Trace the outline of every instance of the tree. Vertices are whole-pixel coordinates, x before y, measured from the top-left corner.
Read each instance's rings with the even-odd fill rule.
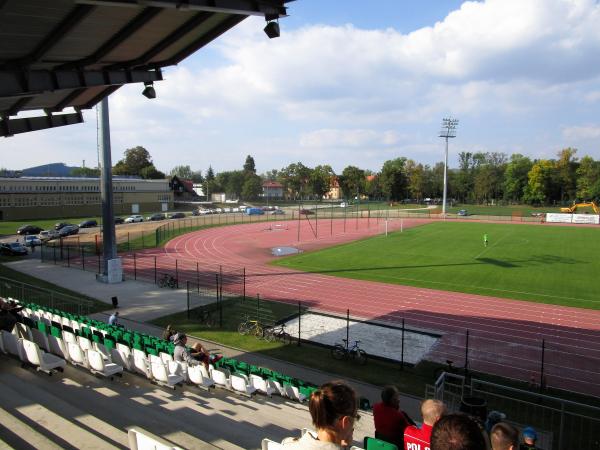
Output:
[[[575,155],[577,150],[569,147],[562,150],[558,153],[558,160],[556,163],[557,174],[560,185],[560,201],[562,202],[575,200],[577,187],[576,173],[578,164]]]
[[[252,156],[248,155],[243,166],[243,171],[246,173],[252,174],[256,174],[255,162]]]
[[[140,171],[139,176],[144,179],[165,179],[166,175],[162,172],[156,169],[154,165],[150,163],[150,165],[143,167]]]
[[[242,191],[245,180],[244,172],[237,170],[239,171],[227,171],[221,172],[216,176],[215,181],[215,187],[218,186],[230,197],[236,198],[240,198],[242,194]]]
[[[247,176],[244,182],[242,189],[242,198],[245,200],[255,200],[259,197],[262,192],[262,180],[260,176],[253,174],[254,175]]]
[[[199,184],[203,184],[204,182],[204,178],[203,178],[201,170],[197,170],[199,171],[193,171],[192,173],[191,180],[195,183]]]
[[[179,165],[170,170],[170,176],[176,176],[181,179],[185,179],[188,180],[192,179],[194,174],[189,165]]]
[[[531,204],[546,204],[552,200],[553,183],[556,177],[556,169],[554,161],[548,160],[539,160],[534,163],[528,175],[528,182],[523,200]]]
[[[339,178],[339,183],[344,197],[347,198],[360,197],[360,194],[365,193],[365,185],[366,183],[364,170],[354,166],[347,166],[343,171],[341,176]]]
[[[297,199],[306,196],[309,192],[308,187],[311,173],[311,169],[305,166],[300,162],[294,163],[282,169],[279,173],[279,179],[286,190],[290,192],[293,198]]]
[[[370,199],[380,199],[383,197],[383,193],[380,181],[380,174],[374,174],[371,178],[366,180],[365,190]]]
[[[453,196],[456,197],[459,202],[466,202],[472,194],[474,181],[473,175],[474,167],[473,154],[469,152],[459,152],[459,167],[452,186]]]
[[[402,157],[386,161],[383,166],[380,175],[380,180],[382,191],[387,198],[391,200],[400,200],[405,197],[406,189],[408,184],[406,175],[405,174],[405,168],[406,158]]]
[[[510,161],[507,165],[504,175],[504,184],[503,188],[504,192],[504,199],[511,202],[516,202],[518,203],[522,201],[525,189],[528,183],[528,174],[532,167],[533,163],[529,158],[519,154],[514,154],[510,156]]]
[[[330,165],[320,165],[311,170],[310,181],[310,189],[317,199],[321,200],[330,189],[331,179],[336,175]]]
[[[206,175],[204,182],[204,191],[206,194],[206,198],[210,201],[211,196],[210,198],[211,193],[215,192],[216,191],[214,170],[213,172],[212,166],[209,166]]]
[[[600,200],[600,162],[588,156],[584,156],[581,160],[578,168],[576,172],[577,178],[577,189],[576,194],[578,199],[583,201]]]
[[[99,177],[100,175],[100,169],[96,168],[80,167],[78,167],[71,170],[70,175],[74,177]]]
[[[113,174],[118,175],[128,175],[141,176],[141,170],[146,167],[152,165],[152,160],[148,151],[143,146],[136,146],[136,147],[128,149],[124,152],[124,158],[118,161],[113,170]]]
[[[424,168],[422,164],[415,164],[413,160],[409,160],[406,165],[410,167],[409,175],[408,186],[411,198],[417,199],[416,200],[419,204],[424,197],[424,193],[426,189],[426,183],[425,172]]]

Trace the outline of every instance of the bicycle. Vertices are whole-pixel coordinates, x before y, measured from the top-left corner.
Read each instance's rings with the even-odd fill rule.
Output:
[[[173,289],[177,287],[177,279],[172,276],[164,273],[163,277],[158,280],[158,284],[159,288],[168,287]]]
[[[259,321],[250,319],[250,317],[246,316],[243,321],[239,324],[238,328],[238,332],[242,335],[252,335],[258,337],[263,337],[263,326]]]
[[[355,341],[353,346],[349,349],[348,340],[343,338],[344,345],[337,343],[331,350],[332,358],[339,360],[352,358],[352,359],[357,361],[361,365],[366,365],[368,356],[364,350],[360,349],[358,344],[362,341]]]
[[[264,333],[263,337],[267,342],[280,341],[286,343],[291,344],[292,340],[292,336],[285,331],[285,324],[280,324],[282,325],[268,327],[264,329]]]

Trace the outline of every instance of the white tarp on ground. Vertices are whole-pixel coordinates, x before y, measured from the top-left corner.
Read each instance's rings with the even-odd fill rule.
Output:
[[[349,335],[351,345],[357,340],[361,341],[359,345],[368,355],[375,355],[401,361],[402,355],[402,329],[391,328],[358,322],[350,320]],[[346,339],[346,319],[308,313],[301,316],[301,339],[308,340],[328,345],[342,344],[342,339]],[[404,342],[404,361],[409,363],[416,364],[427,354],[438,338],[427,334],[409,331],[405,331]],[[293,337],[298,337],[298,319],[296,318],[286,323],[286,329]]]
[[[600,215],[590,214],[579,214],[557,213],[546,213],[546,221],[552,223],[567,223],[590,224],[600,224]]]

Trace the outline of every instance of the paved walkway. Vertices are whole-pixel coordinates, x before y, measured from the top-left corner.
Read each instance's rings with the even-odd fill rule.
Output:
[[[95,281],[95,274],[79,270],[41,262],[34,259],[25,259],[5,264],[9,267],[82,294],[110,304],[111,296],[118,296],[120,320],[124,326],[138,331],[160,336],[162,329],[146,322],[159,317],[186,310],[187,306],[186,290],[161,289],[151,283],[129,280],[122,283],[109,285]],[[250,363],[270,368],[294,377],[319,384],[332,379],[340,379],[340,375],[335,375],[269,357],[259,353],[247,352],[212,342],[200,340],[209,350]],[[379,401],[380,387],[348,379],[360,395],[366,397],[372,402]],[[419,403],[420,399],[410,396],[403,396],[402,407],[415,421],[420,419]],[[108,309],[107,313],[98,313],[92,317],[105,321],[112,311]],[[369,370],[368,365],[365,370]]]

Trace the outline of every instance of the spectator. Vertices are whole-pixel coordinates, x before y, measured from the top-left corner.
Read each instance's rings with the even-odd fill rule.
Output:
[[[430,446],[431,450],[487,450],[488,448],[483,431],[477,423],[472,418],[464,414],[459,413],[442,416],[432,428]]]
[[[534,428],[530,427],[525,427],[522,432],[524,442],[520,446],[520,450],[538,450],[538,447],[535,446],[537,439],[537,434]]]
[[[169,324],[164,331],[162,336],[163,340],[169,341],[173,340],[174,336],[178,333],[174,330],[173,330],[172,326]]]
[[[499,422],[493,426],[490,432],[490,438],[492,450],[518,450],[519,446],[519,431],[513,426],[504,422]]]
[[[116,311],[109,317],[108,324],[111,325],[115,325],[115,326],[119,325],[118,323],[119,313],[120,312]]]
[[[382,402],[376,403],[373,407],[373,413],[375,428],[375,438],[383,440],[395,444],[398,448],[402,448],[405,429],[412,421],[404,411],[400,410],[400,395],[398,390],[395,386],[389,385],[384,387],[381,393]]]
[[[175,344],[174,357],[174,361],[185,362],[189,365],[196,365],[201,362],[208,370],[209,364],[209,353],[204,349],[200,343],[195,344],[191,350],[186,347],[187,341],[187,336],[183,333],[177,333],[173,339]]]
[[[316,436],[308,432],[298,439],[286,438],[282,443],[284,448],[303,450],[338,450],[351,445],[353,440],[354,421],[358,420],[356,395],[353,389],[340,380],[323,384],[317,391],[310,394],[309,409],[316,432]]]
[[[492,429],[496,424],[501,422],[506,419],[506,414],[503,413],[498,411],[491,411],[488,415],[488,416],[485,423],[485,429],[487,433],[490,433]]]
[[[18,321],[18,317],[17,313],[23,309],[23,307],[18,305],[13,302],[4,300],[5,299],[0,298],[0,330],[11,332]]]
[[[440,400],[427,399],[421,403],[421,414],[423,419],[423,423],[420,429],[415,426],[408,426],[404,433],[404,446],[398,448],[403,448],[406,450],[422,450],[429,449],[430,445],[430,438],[433,425],[446,413],[446,407]]]

